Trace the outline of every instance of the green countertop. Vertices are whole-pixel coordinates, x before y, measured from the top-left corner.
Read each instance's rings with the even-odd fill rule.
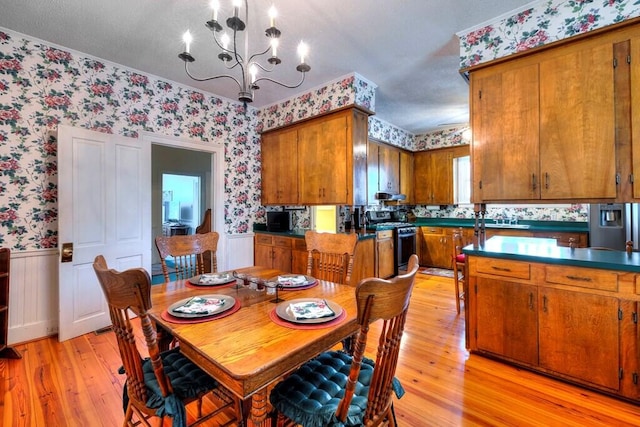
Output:
[[[256,233],[260,233],[291,237],[296,238],[304,238],[307,229],[294,229],[290,231],[286,232],[271,232],[266,230],[266,225],[258,224],[254,224],[253,231]],[[371,239],[375,238],[375,232],[371,231],[359,231],[355,233],[358,235],[358,240],[362,240]]]
[[[557,246],[555,239],[547,239],[524,237],[495,236],[487,240],[484,245],[476,248],[471,244],[463,248],[463,252],[468,255],[498,258],[523,261],[603,269],[633,272],[640,272],[640,253],[636,252],[629,254],[623,251],[611,251],[583,248],[572,249],[565,247]]]
[[[587,222],[555,221],[539,221],[519,220],[518,224],[530,226],[521,230],[538,231],[576,232],[583,232],[587,233],[589,230],[589,226]],[[414,223],[417,226],[459,227],[468,228],[474,227],[475,219],[443,218],[428,218],[418,217]],[[491,219],[485,219],[485,224],[486,228],[493,228],[494,221]],[[496,229],[520,229],[522,228],[503,226],[505,227],[496,227]]]

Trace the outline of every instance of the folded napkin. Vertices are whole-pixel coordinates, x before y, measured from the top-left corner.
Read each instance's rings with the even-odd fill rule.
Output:
[[[335,316],[334,311],[329,306],[325,300],[319,301],[308,301],[290,304],[290,308],[296,320],[315,319]]]
[[[189,314],[208,314],[212,313],[216,311],[226,303],[225,299],[215,298],[211,298],[193,297],[184,304],[173,309],[174,312]]]
[[[283,285],[287,285],[291,286],[296,285],[301,285],[305,283],[307,278],[303,275],[294,276],[292,275],[288,275],[286,276],[278,276],[278,283]]]
[[[222,283],[226,281],[231,281],[234,277],[229,273],[215,273],[211,274],[201,274],[198,283],[201,284],[218,284]]]

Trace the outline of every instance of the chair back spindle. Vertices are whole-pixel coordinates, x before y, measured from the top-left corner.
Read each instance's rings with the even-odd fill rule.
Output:
[[[308,253],[307,274],[321,280],[331,281],[337,283],[348,284],[350,283],[354,260],[357,238],[357,234],[344,234],[322,233],[308,230],[305,234],[305,241]]]
[[[162,269],[165,281],[167,282],[171,280],[170,274],[175,274],[177,280],[182,280],[202,274],[212,272],[217,272],[217,258],[216,254],[219,237],[218,232],[208,232],[208,233],[189,235],[157,236],[155,242],[160,256]],[[166,262],[169,257],[173,258],[175,266],[171,269]]]

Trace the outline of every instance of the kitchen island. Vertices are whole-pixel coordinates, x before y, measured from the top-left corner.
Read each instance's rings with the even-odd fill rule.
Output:
[[[497,236],[487,240],[482,246],[467,245],[463,251],[468,257],[465,310],[467,348],[473,353],[494,358],[631,401],[640,402],[640,356],[638,316],[640,308],[640,253],[631,253],[581,248],[574,249],[558,246],[554,239],[544,239]]]

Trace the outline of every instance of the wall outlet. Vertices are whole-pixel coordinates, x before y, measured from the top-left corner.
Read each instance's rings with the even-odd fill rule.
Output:
[[[58,327],[56,326],[50,326],[46,328],[46,334],[49,335],[54,335],[58,333]]]

